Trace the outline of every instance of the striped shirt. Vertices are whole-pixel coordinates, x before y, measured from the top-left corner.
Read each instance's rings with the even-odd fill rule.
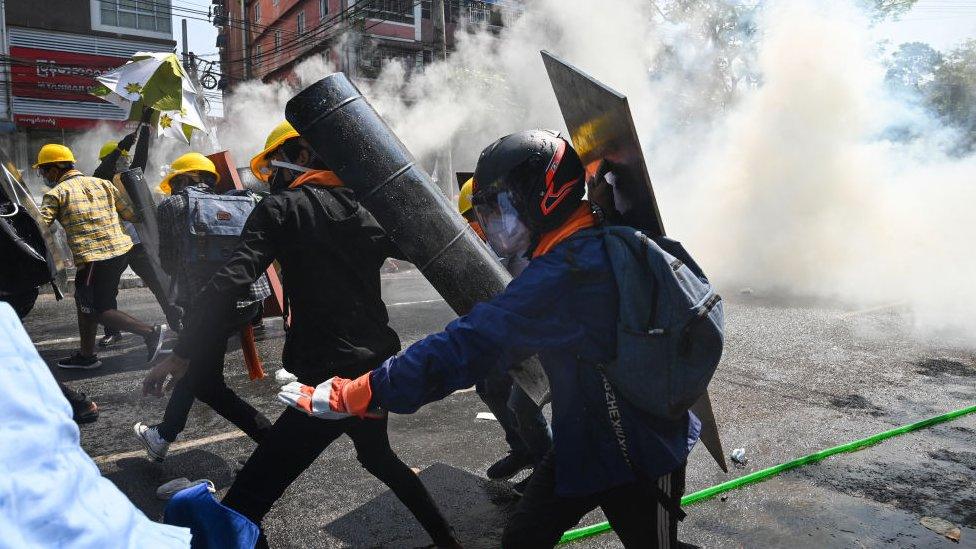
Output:
[[[56,186],[44,194],[40,208],[41,217],[48,226],[57,220],[64,229],[76,265],[114,258],[127,252],[133,246],[132,241],[123,228],[119,218],[134,222],[137,218],[126,197],[109,181],[84,175],[76,170],[71,170],[62,177]]]

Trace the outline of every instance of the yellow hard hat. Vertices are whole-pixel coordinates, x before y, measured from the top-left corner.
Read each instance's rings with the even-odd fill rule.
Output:
[[[264,150],[252,158],[250,164],[251,170],[255,177],[264,182],[267,182],[271,172],[268,165],[267,156],[276,150],[286,141],[290,139],[300,137],[299,134],[289,122],[285,121],[276,126],[269,134],[266,141]]]
[[[167,195],[172,193],[170,182],[172,178],[187,172],[200,171],[214,174],[218,183],[220,178],[215,165],[208,157],[196,152],[191,152],[183,155],[174,160],[171,165],[169,172],[159,185],[160,191]]]
[[[99,152],[98,159],[103,160],[107,156],[113,152],[118,148],[118,142],[114,140],[109,140],[103,144]]]
[[[37,161],[32,168],[37,168],[42,165],[65,162],[75,163],[76,161],[72,151],[66,146],[58,144],[47,144],[42,147],[38,153]]]
[[[462,186],[458,198],[458,209],[462,216],[466,216],[472,209],[472,204],[473,184],[474,182],[473,177],[467,180]]]

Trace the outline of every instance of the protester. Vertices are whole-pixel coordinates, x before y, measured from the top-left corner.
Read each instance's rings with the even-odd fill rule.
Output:
[[[530,257],[530,265],[499,295],[449,324],[444,332],[427,337],[368,373],[352,379],[334,377],[312,388],[295,382],[283,388],[280,399],[314,417],[344,421],[382,410],[410,414],[423,405],[475,384],[500,364],[516,364],[521,358],[538,353],[551,383],[555,447],[537,467],[503,535],[502,547],[551,547],[588,512],[600,506],[625,547],[675,547],[686,458],[698,437],[701,422],[689,411],[676,420],[655,419],[625,400],[619,399],[599,367],[616,356],[618,303],[617,286],[605,243],[596,231],[584,231],[601,223],[584,197],[584,168],[572,147],[555,133],[537,130],[516,133],[498,140],[483,151],[476,168],[473,200],[476,214],[492,248],[500,255]]]
[[[4,472],[0,485],[0,545],[7,547],[118,547],[184,548],[190,546],[190,530],[154,523],[134,506],[110,480],[101,477],[97,466],[81,448],[79,428],[71,421],[72,408],[59,393],[59,388],[46,365],[38,354],[12,308],[5,303],[0,303],[0,358],[4,370],[0,380],[0,415],[3,419],[0,431],[0,468]]]
[[[380,269],[385,259],[397,251],[372,216],[359,205],[353,192],[344,186],[288,123],[282,123],[271,132],[261,153],[252,160],[252,170],[257,178],[269,182],[272,194],[257,204],[242,234],[242,243],[196,298],[199,305],[187,318],[173,356],[154,367],[144,383],[158,391],[167,376],[185,370],[187,356],[218,345],[219,335],[208,328],[217,325],[273,260],[280,261],[291,324],[287,332],[282,359],[284,367],[306,383],[319,383],[335,375],[357,376],[372,369],[401,347],[398,336],[388,325],[389,319],[380,293]],[[417,475],[390,448],[386,417],[352,418],[339,422],[321,422],[294,409],[286,409],[238,474],[222,503],[259,524],[290,484],[340,435],[349,435],[363,467],[386,484],[408,508],[440,547],[457,547],[453,533]]]
[[[120,141],[107,141],[99,151],[99,166],[93,172],[94,177],[112,181],[119,185],[114,179],[116,175],[129,169],[140,168],[145,172],[148,160],[148,153],[150,137],[150,131],[147,124],[152,110],[147,108],[137,129],[128,134]],[[159,279],[137,231],[133,223],[123,220],[123,228],[134,244],[127,255],[128,265],[132,270],[145,284],[153,294],[167,318],[168,327],[179,331],[181,312],[168,298],[164,283]],[[105,327],[105,336],[98,341],[99,347],[107,348],[121,341],[123,335],[120,331]]]
[[[143,336],[147,351],[147,361],[153,362],[162,344],[162,325],[149,326],[118,310],[116,301],[119,281],[128,261],[127,254],[133,243],[121,228],[120,217],[129,221],[137,221],[136,216],[120,191],[109,181],[84,175],[75,168],[75,157],[69,148],[56,144],[48,144],[41,147],[34,167],[53,188],[44,194],[40,208],[42,220],[49,225],[57,219],[65,230],[76,267],[75,291],[80,337],[80,351],[58,362],[58,367],[74,369],[93,369],[102,365],[95,352],[95,340],[98,323]]]
[[[255,204],[254,196],[248,191],[234,191],[221,195],[214,190],[219,178],[214,163],[200,153],[188,153],[174,160],[160,187],[163,192],[171,195],[160,203],[157,212],[161,266],[176,282],[178,304],[187,315],[195,313],[194,297],[226,259],[238,242],[240,231]],[[217,336],[205,346],[189,349],[190,364],[187,374],[178,381],[168,402],[162,423],[151,426],[136,422],[133,429],[151,459],[162,462],[170,445],[185,427],[190,409],[195,398],[207,404],[257,442],[261,441],[271,427],[270,420],[228,388],[223,377],[224,359],[228,338],[261,314],[263,301],[271,292],[267,279],[261,274],[250,287],[247,294],[236,301],[233,313],[204,328]]]
[[[552,444],[551,431],[541,409],[512,378],[504,368],[497,368],[476,384],[476,392],[489,408],[502,428],[510,452],[487,469],[487,477],[491,479],[509,479],[525,468],[535,468],[548,453]],[[476,218],[472,202],[473,178],[463,184],[458,197],[458,210],[475,232],[484,240],[485,234]],[[500,258],[513,276],[517,277],[529,263],[521,256]],[[522,494],[531,477],[527,477],[513,485],[512,489],[518,494]]]

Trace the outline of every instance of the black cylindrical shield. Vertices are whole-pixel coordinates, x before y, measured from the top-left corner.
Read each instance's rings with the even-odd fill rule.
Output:
[[[155,275],[166,293],[168,302],[172,304],[173,296],[169,295],[170,283],[169,277],[162,268],[159,259],[159,232],[156,213],[156,206],[141,167],[124,171],[119,174],[121,182],[139,220],[135,225],[136,229]]]
[[[308,87],[289,101],[286,107],[286,118],[348,187],[355,191],[360,202],[375,218],[412,263],[418,266],[425,277],[458,314],[466,314],[478,301],[483,301],[503,291],[511,277],[488,248],[467,225],[454,206],[417,164],[413,156],[352,83],[343,73],[334,73]]]

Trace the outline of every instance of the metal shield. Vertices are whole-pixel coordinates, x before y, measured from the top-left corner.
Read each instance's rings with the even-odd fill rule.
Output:
[[[38,207],[30,193],[20,172],[2,149],[0,149],[0,186],[8,198],[26,211],[38,226],[45,243],[51,268],[54,272],[54,291],[58,299],[62,298],[62,290],[67,287],[67,270],[72,264],[72,257],[63,228],[57,223],[53,223],[49,226],[42,221]]]
[[[603,160],[609,161],[610,174],[605,178],[596,176],[588,190],[591,197],[603,194],[609,199],[600,204],[614,221],[643,230],[647,235],[664,236],[665,231],[628,102],[626,97],[575,67],[546,51],[541,51],[542,57],[572,142],[588,172],[593,175]],[[691,409],[702,422],[700,439],[723,471],[728,472],[728,468],[710,398],[707,391]],[[609,185],[609,189],[600,189],[600,185]]]

